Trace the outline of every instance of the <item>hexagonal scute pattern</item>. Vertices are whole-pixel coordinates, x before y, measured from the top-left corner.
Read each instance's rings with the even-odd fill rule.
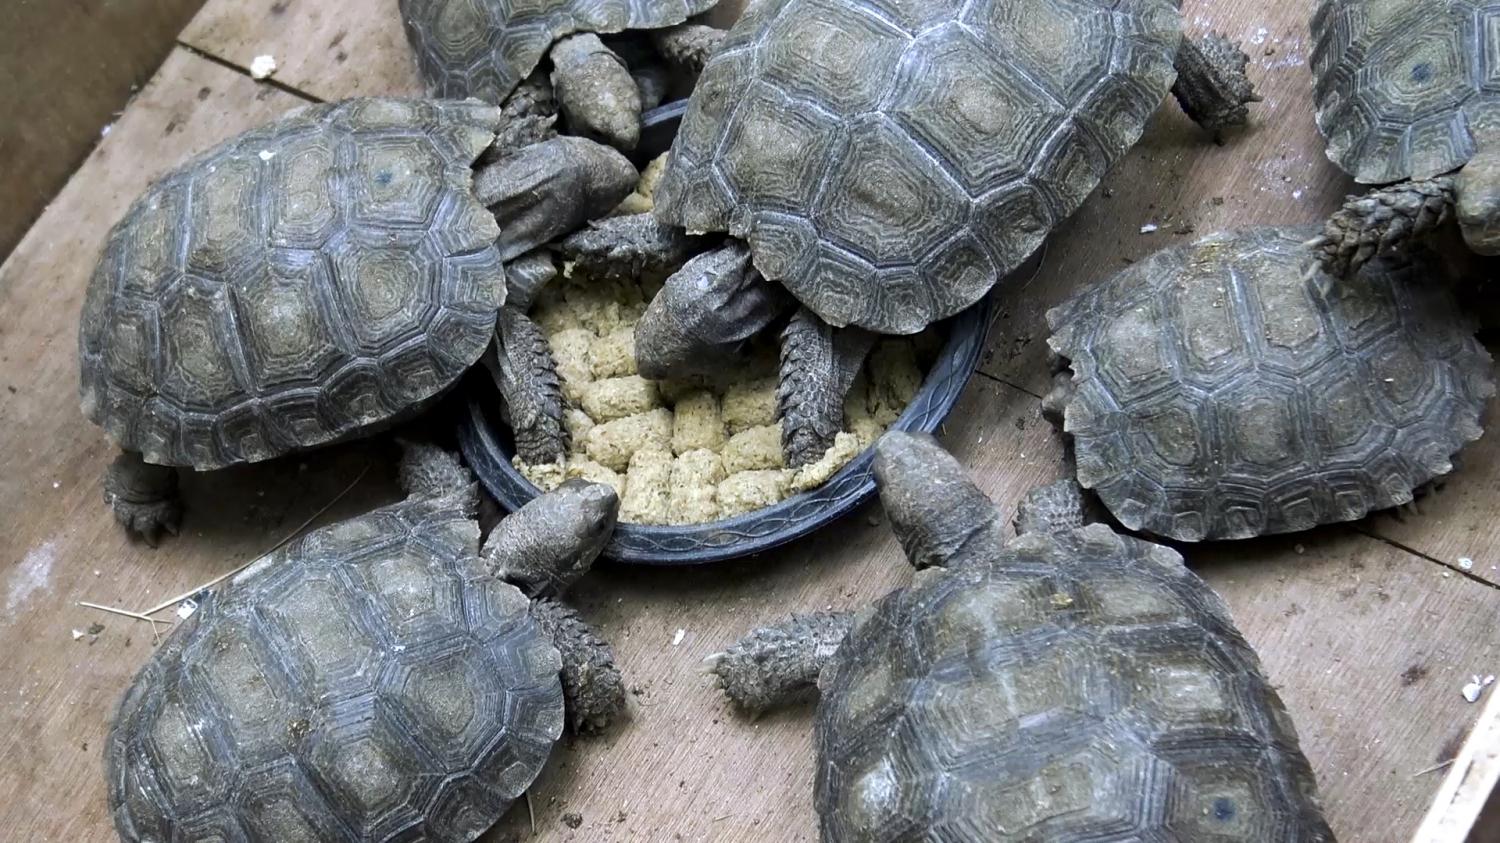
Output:
[[[234,577],[169,636],[137,676],[120,704],[106,747],[109,807],[125,841],[192,839],[346,841],[404,840],[469,841],[491,825],[537,776],[563,728],[564,708],[557,651],[530,617],[528,600],[516,589],[484,575],[477,564],[479,526],[449,501],[411,500],[314,531]]]
[[[660,28],[675,25],[714,6],[715,0],[400,0],[399,6],[407,37],[416,55],[418,67],[432,96],[455,98],[473,97],[499,104],[538,65],[556,40],[574,32],[617,33],[628,30]]]
[[[1137,139],[1176,78],[1172,62],[1181,38],[1180,15],[1171,0],[976,0],[763,0],[754,4],[707,66],[692,99],[655,198],[658,219],[693,230],[726,231],[750,241],[756,266],[830,323],[907,335],[969,306],[1032,253],[1056,224],[1075,210],[1113,164]]]
[[[1312,56],[1318,124],[1328,142],[1328,157],[1362,183],[1381,184],[1432,177],[1462,167],[1476,151],[1476,140],[1471,127],[1493,124],[1500,116],[1500,4],[1491,0],[1321,0],[1312,20],[1314,47]]]
[[[1220,599],[1172,550],[1093,525],[1048,536],[1028,534],[986,560],[976,560],[889,595],[851,631],[823,678],[816,722],[816,801],[823,841],[982,840],[992,843],[1101,840],[1202,840],[1324,843],[1333,839],[1319,809],[1313,775],[1280,700]]]
[[[208,469],[264,459],[343,438],[398,417],[452,385],[488,345],[505,288],[494,217],[472,196],[472,162],[488,146],[500,112],[474,103],[360,98],[306,108],[227,141],[154,182],[114,228],[91,280],[80,327],[81,394],[84,411],[125,449],[140,451],[148,462]]]
[[[1475,327],[1447,292],[1440,262],[1426,252],[1383,258],[1348,282],[1311,274],[1305,243],[1317,230],[1266,228],[1224,233],[1159,252],[1048,312],[1052,350],[1071,363],[1074,391],[1066,407],[1065,426],[1077,454],[1078,476],[1126,527],[1185,541],[1246,538],[1361,518],[1370,511],[1408,503],[1418,487],[1450,471],[1452,455],[1481,434],[1481,413],[1493,389],[1489,355],[1475,338]]]

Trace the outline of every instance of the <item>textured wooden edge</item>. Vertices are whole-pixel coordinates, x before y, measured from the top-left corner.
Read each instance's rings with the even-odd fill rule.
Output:
[[[1412,839],[1412,843],[1500,843],[1500,690],[1492,688],[1488,693],[1489,699],[1438,791],[1432,805]]]

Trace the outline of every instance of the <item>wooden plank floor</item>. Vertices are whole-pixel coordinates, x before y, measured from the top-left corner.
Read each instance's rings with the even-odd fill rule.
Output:
[[[174,54],[0,270],[0,588],[6,600],[0,634],[0,829],[16,840],[103,841],[114,839],[105,811],[99,753],[114,702],[151,649],[151,633],[143,624],[78,608],[78,599],[142,608],[240,564],[281,538],[368,472],[322,519],[341,517],[396,498],[390,444],[366,443],[185,481],[190,507],[186,533],[155,550],[126,541],[101,503],[99,477],[112,451],[77,410],[75,332],[82,292],[107,229],[151,177],[218,140],[308,99],[416,90],[392,0],[210,0]],[[1500,593],[1491,502],[1500,488],[1500,458],[1493,434],[1474,448],[1422,513],[1290,537],[1188,549],[1189,560],[1223,593],[1293,712],[1336,830],[1347,841],[1403,842],[1416,827],[1442,775],[1424,771],[1451,757],[1478,711],[1458,691],[1472,673],[1500,673]],[[537,837],[518,808],[486,840],[814,840],[809,709],[791,710],[748,723],[729,712],[697,669],[698,661],[757,622],[796,610],[860,605],[909,579],[898,548],[873,506],[820,535],[781,552],[705,571],[602,570],[580,587],[576,602],[613,642],[632,689],[630,721],[600,738],[565,741],[532,793]],[[1314,220],[1349,187],[1323,158],[1309,109],[1304,0],[1187,0],[1192,28],[1218,28],[1247,41],[1265,101],[1254,130],[1219,148],[1208,144],[1178,115],[1167,109],[1088,205],[1053,238],[1039,272],[1011,283],[988,362],[944,432],[945,440],[1007,509],[1031,485],[1061,472],[1059,441],[1037,414],[1045,379],[1043,311],[1069,291],[1186,234],[1235,224]],[[235,68],[266,52],[278,58],[281,89],[254,83]],[[561,824],[565,812],[584,817],[577,830]],[[1474,559],[1473,571],[1457,570],[1460,556]]]

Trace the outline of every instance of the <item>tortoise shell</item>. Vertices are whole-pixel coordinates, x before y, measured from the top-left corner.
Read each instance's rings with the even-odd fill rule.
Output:
[[[819,681],[822,697],[816,716],[816,802],[824,841],[969,840],[995,841],[1196,840],[1302,843],[1333,840],[1317,802],[1315,782],[1286,711],[1218,596],[1168,548],[1124,536],[1097,524],[1050,535],[1027,533],[988,559],[922,573],[913,587],[890,594],[853,628]]]
[[[680,23],[711,8],[718,0],[534,0],[528,4],[511,0],[399,0],[407,37],[416,55],[418,67],[432,96],[457,98],[476,97],[494,103],[502,102],[524,77],[532,73],[555,40],[575,32],[617,33],[629,30],[663,28]]]
[[[1380,184],[1427,178],[1461,168],[1476,153],[1475,127],[1494,126],[1500,119],[1500,89],[1493,80],[1493,70],[1500,62],[1500,2],[1477,0],[1321,0],[1310,25],[1315,44],[1312,55],[1318,126],[1328,140],[1327,156],[1361,183]]]
[[[406,501],[308,534],[238,575],[175,630],[142,669],[120,703],[106,746],[108,801],[120,835],[126,841],[200,840],[349,841],[402,840],[469,841],[481,834],[532,783],[561,733],[564,715],[560,654],[529,616],[529,602],[519,590],[484,573],[478,554],[479,527],[452,499]]]
[[[970,3],[924,0],[762,0],[749,7],[698,80],[655,199],[658,219],[696,231],[726,231],[750,241],[756,267],[831,324],[907,335],[966,307],[1030,255],[1054,226],[1078,207],[1114,162],[1134,143],[1176,79],[1173,61],[1181,40],[1180,15],[1170,0],[980,0]]]
[[[139,451],[149,463],[207,468],[257,461],[366,432],[419,407],[455,382],[489,344],[505,288],[495,218],[473,197],[471,164],[492,140],[500,111],[479,103],[362,99],[309,107],[229,140],[155,181],[112,229],[88,288],[80,325],[81,399],[85,414],[128,450]]]
[[[1047,313],[1053,351],[1072,362],[1074,392],[1065,409],[1065,431],[1072,436],[1080,484],[1093,489],[1122,525],[1181,540],[1244,538],[1360,518],[1370,511],[1410,502],[1417,487],[1451,470],[1451,455],[1481,434],[1480,419],[1487,398],[1494,393],[1489,355],[1477,341],[1474,326],[1438,280],[1443,272],[1435,256],[1422,251],[1375,260],[1354,280],[1337,283],[1308,269],[1313,255],[1303,244],[1318,232],[1313,227],[1229,232],[1161,251]]]

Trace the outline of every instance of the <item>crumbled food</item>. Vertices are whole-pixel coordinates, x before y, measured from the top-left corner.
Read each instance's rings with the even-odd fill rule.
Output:
[[[602,337],[591,347],[589,357],[593,376],[599,379],[628,376],[637,374],[634,349],[634,330],[628,326],[620,326]]]
[[[634,192],[628,196],[611,212],[611,216],[616,216],[648,212],[654,209],[654,193],[665,167],[667,153],[663,154],[652,160],[642,172],[641,177]]]
[[[689,450],[677,457],[672,466],[668,521],[672,524],[692,524],[713,521],[719,517],[719,508],[717,498],[717,486],[726,476],[721,457],[711,449]]]
[[[721,451],[725,443],[725,427],[720,411],[718,398],[709,391],[699,390],[687,394],[676,400],[674,410],[674,423],[672,441],[673,451],[679,455],[696,450]]]
[[[789,488],[789,472],[785,470],[754,470],[730,475],[718,485],[717,492],[720,518],[729,518],[769,506],[786,498]]]
[[[662,406],[655,383],[636,375],[625,376],[592,382],[582,388],[579,400],[582,410],[596,422],[603,423],[644,413]]]
[[[620,517],[629,522],[644,524],[668,524],[670,509],[669,500],[674,459],[669,449],[652,447],[637,451],[631,456],[625,483],[625,491],[621,498]]]
[[[616,472],[583,456],[573,455],[568,458],[565,469],[565,480],[580,479],[590,482],[611,486],[618,496],[623,497],[626,485],[626,479]]]
[[[651,447],[670,449],[672,425],[672,413],[664,408],[659,408],[648,412],[599,424],[592,428],[584,440],[584,450],[589,458],[615,471],[625,471],[628,467],[630,458],[636,451]]]
[[[564,462],[537,466],[514,463],[526,478],[545,491],[575,477],[612,486],[621,498],[621,520],[628,523],[678,525],[706,523],[760,509],[823,484],[876,439],[904,409],[921,384],[921,366],[935,358],[937,338],[925,336],[880,339],[845,401],[844,429],[821,459],[795,470],[786,468],[777,413],[778,344],[771,335],[752,340],[743,364],[730,371],[689,379],[656,382],[639,376],[634,360],[634,327],[661,286],[662,278],[595,277],[582,265],[564,261],[559,278],[539,291],[529,313],[546,335],[562,381],[569,452]],[[663,164],[661,157],[643,173],[636,195],[626,200],[615,213],[646,212]]]
[[[857,456],[864,447],[859,437],[855,433],[841,431],[837,433],[833,444],[819,460],[803,466],[795,471],[789,484],[793,492],[807,491],[821,485],[833,476],[839,469]]]
[[[785,468],[785,461],[781,443],[781,431],[779,423],[748,428],[730,437],[723,449],[723,461],[726,472],[730,474],[743,471]]]
[[[776,396],[777,378],[773,375],[746,382],[729,385],[722,399],[721,409],[727,432],[732,435],[753,427],[774,424],[776,420],[777,405]]]

